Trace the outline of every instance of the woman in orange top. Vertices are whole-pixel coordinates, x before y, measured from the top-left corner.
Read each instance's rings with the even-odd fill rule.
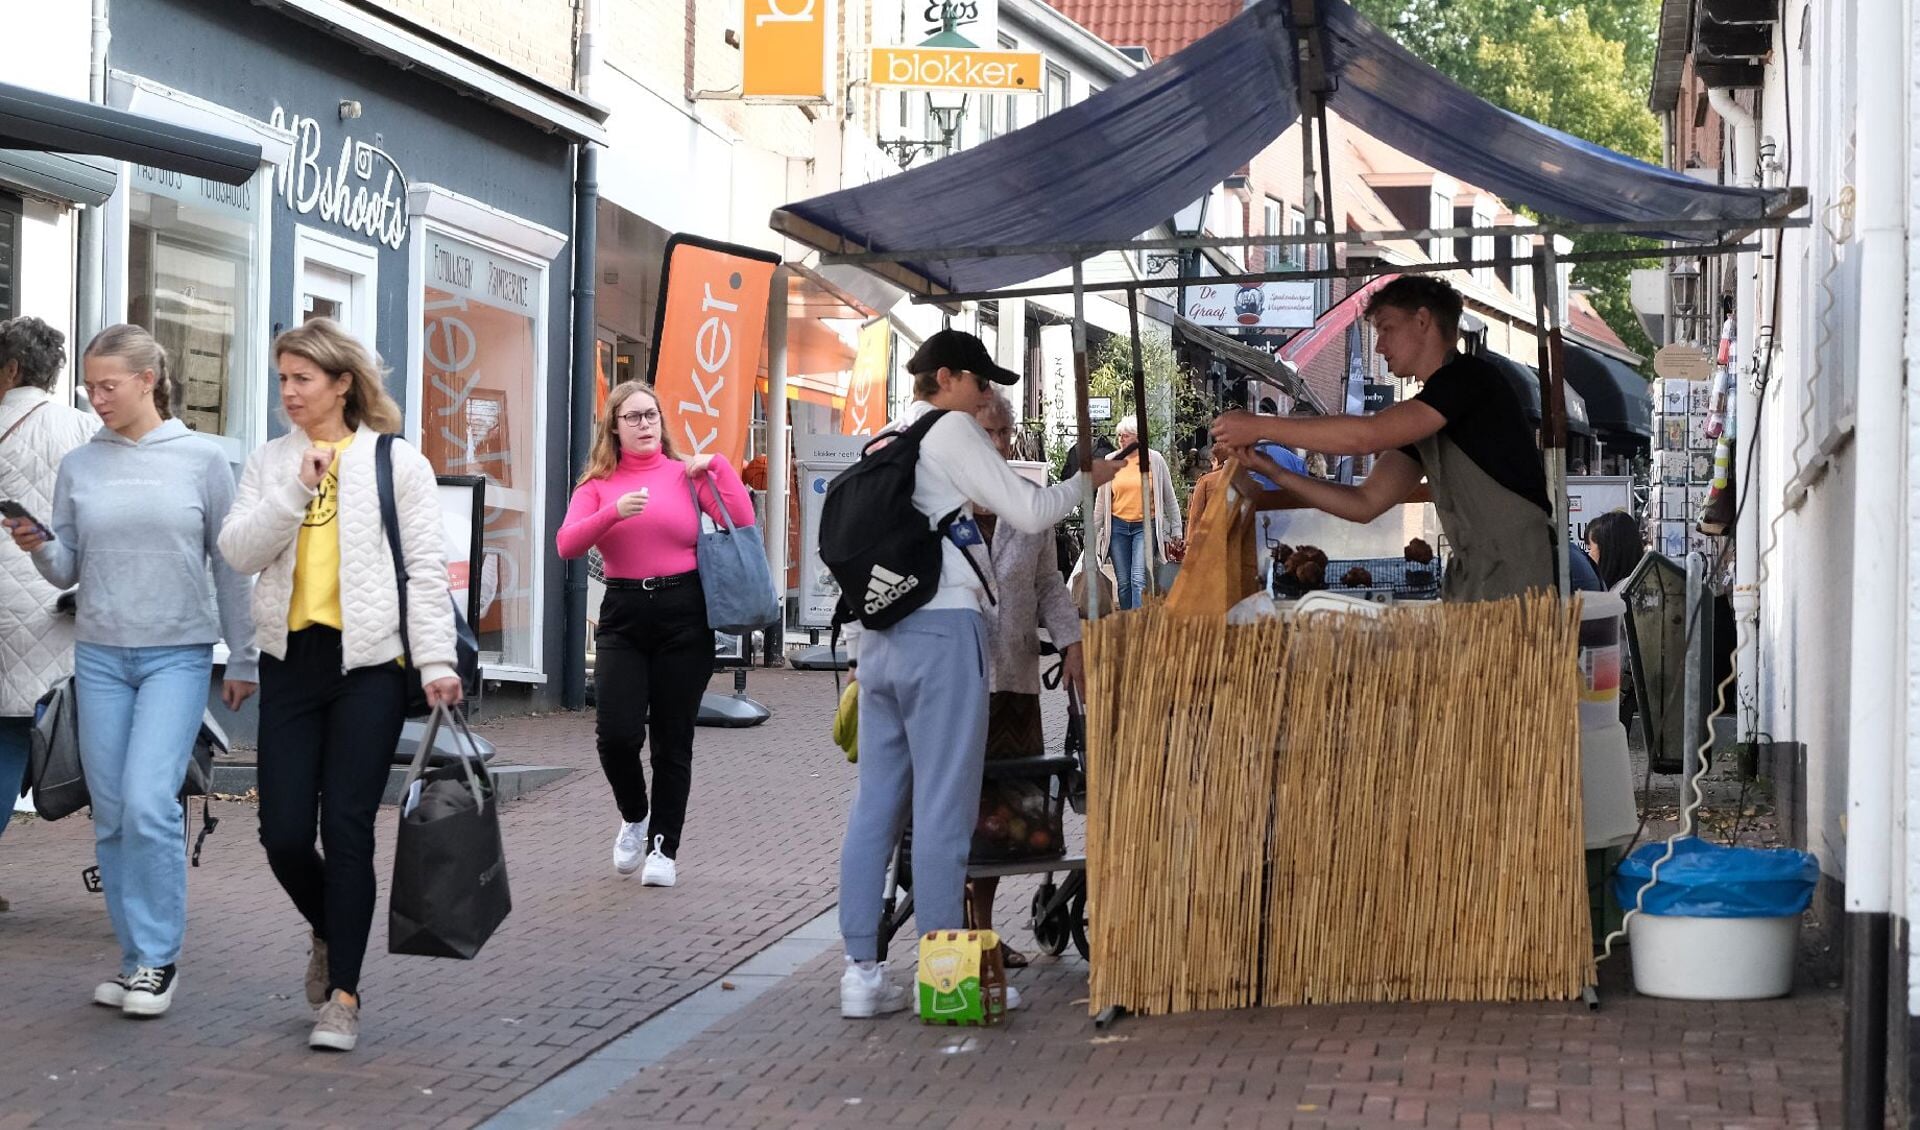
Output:
[[[1137,451],[1125,455],[1123,470],[1097,494],[1094,523],[1098,559],[1112,564],[1121,609],[1138,608],[1147,587],[1147,571],[1167,560],[1168,543],[1182,536],[1183,529],[1180,509],[1166,461],[1158,451],[1149,450],[1153,519],[1150,530],[1146,522],[1146,489],[1139,470]],[[1117,440],[1123,453],[1138,440],[1137,418],[1128,415],[1116,427]]]

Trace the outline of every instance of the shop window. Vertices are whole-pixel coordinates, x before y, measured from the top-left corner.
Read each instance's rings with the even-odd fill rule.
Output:
[[[539,566],[544,546],[537,503],[542,477],[537,423],[544,365],[545,274],[543,268],[427,228],[424,232],[419,446],[439,474],[484,476],[486,503],[478,633],[483,665],[536,671],[541,660]]]
[[[18,292],[20,269],[20,243],[23,209],[21,197],[0,192],[0,320],[20,315]]]
[[[249,377],[262,371],[263,340],[256,324],[256,284],[261,244],[258,181],[233,187],[147,166],[132,166],[128,207],[126,320],[148,328],[165,350],[182,397],[178,418],[195,431],[223,440],[230,459],[242,460],[254,441],[253,414],[265,385]]]

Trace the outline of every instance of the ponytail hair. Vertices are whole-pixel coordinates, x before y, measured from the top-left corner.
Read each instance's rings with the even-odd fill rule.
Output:
[[[105,328],[96,335],[83,352],[83,357],[113,357],[124,362],[129,371],[136,373],[151,371],[155,376],[153,399],[162,420],[172,419],[177,398],[178,382],[168,371],[166,351],[146,329],[136,325],[119,324]]]

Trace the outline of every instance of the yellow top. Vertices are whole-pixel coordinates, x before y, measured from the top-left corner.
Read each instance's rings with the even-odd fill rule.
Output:
[[[1112,481],[1112,512],[1115,517],[1132,522],[1140,522],[1144,516],[1144,506],[1142,498],[1142,480],[1136,455],[1128,458],[1124,467]]]
[[[310,502],[298,538],[288,623],[289,631],[298,631],[314,625],[342,628],[338,507],[338,469],[342,454],[355,438],[350,434],[341,440],[332,442],[314,441],[314,446],[331,448],[336,454],[333,464],[323,478],[318,492]]]

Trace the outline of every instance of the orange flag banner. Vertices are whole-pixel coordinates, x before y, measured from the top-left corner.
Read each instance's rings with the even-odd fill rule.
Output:
[[[714,454],[726,456],[737,469],[744,463],[751,427],[756,365],[764,335],[773,273],[780,260],[778,254],[677,233],[668,240],[650,367],[654,384],[674,445],[681,455]]]
[[[841,415],[841,435],[869,435],[878,433],[888,423],[888,380],[892,339],[891,326],[885,317],[868,322],[859,332],[855,360]]]

